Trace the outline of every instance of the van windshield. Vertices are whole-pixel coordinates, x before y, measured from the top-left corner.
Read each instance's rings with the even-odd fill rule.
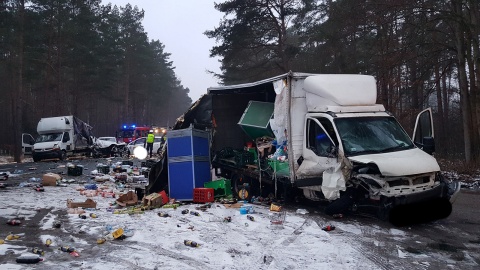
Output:
[[[51,133],[47,134],[44,134],[39,136],[36,140],[37,143],[46,142],[60,141],[63,133]]]
[[[386,117],[366,117],[344,118],[338,118],[334,119],[344,150],[346,156],[353,156],[365,154],[370,154],[392,152],[415,148],[412,141],[394,117],[384,116]]]

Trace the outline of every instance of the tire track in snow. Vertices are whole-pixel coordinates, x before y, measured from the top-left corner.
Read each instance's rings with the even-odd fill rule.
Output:
[[[203,269],[207,269],[211,268],[211,265],[205,264],[205,263],[194,258],[177,253],[173,251],[168,250],[156,245],[141,242],[141,249],[138,245],[135,247],[129,246],[125,246],[125,247],[139,251],[154,251],[155,255],[158,256],[164,256],[184,263],[188,265],[192,266],[192,268]],[[136,243],[140,244],[140,243],[136,242],[130,242],[132,243]],[[117,258],[119,257],[114,257]]]

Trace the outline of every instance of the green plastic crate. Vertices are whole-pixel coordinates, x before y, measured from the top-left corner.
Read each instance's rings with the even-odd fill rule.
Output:
[[[214,190],[214,197],[219,197],[228,196],[232,194],[231,187],[231,182],[229,179],[221,178],[221,179],[204,183],[204,187],[207,188],[213,188]]]
[[[274,137],[273,133],[270,126],[270,119],[272,118],[274,111],[274,103],[255,101],[250,101],[241,118],[238,124],[251,139],[255,139],[263,136]]]
[[[288,162],[284,162],[276,160],[269,160],[268,162],[270,166],[277,175],[286,176],[290,175],[289,174],[289,166]]]

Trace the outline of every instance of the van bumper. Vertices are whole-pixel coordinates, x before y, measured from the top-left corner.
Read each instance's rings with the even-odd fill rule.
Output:
[[[32,156],[33,158],[38,160],[43,159],[60,158],[61,156],[61,151],[59,150],[52,150],[50,151],[37,151],[32,153]]]
[[[448,188],[447,184],[445,182],[441,182],[439,185],[432,189],[417,193],[411,194],[392,197],[388,199],[394,207],[395,206],[413,204],[425,202],[438,199],[449,199]]]

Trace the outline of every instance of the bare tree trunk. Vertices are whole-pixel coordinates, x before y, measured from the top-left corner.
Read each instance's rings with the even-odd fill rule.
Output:
[[[125,59],[125,64],[124,85],[123,83],[124,91],[124,99],[125,97],[124,104],[124,121],[134,121],[132,120],[129,108],[130,103],[129,96],[130,88],[129,90],[130,80],[130,55],[129,57],[130,52],[129,47],[127,47]]]
[[[479,148],[480,144],[480,50],[479,46],[480,46],[479,38],[480,32],[480,28],[478,23],[479,17],[479,10],[480,6],[477,0],[469,0],[470,8],[470,19],[472,51],[472,67],[470,71],[471,75],[471,84],[472,86],[471,91],[474,96],[474,106],[475,110],[473,113],[473,117],[476,128],[473,129],[475,133],[473,137],[475,142],[474,149],[478,149],[474,152],[476,161],[480,158]]]
[[[445,126],[444,124],[446,120],[444,117],[442,99],[441,82],[440,84],[441,78],[438,64],[436,64],[435,67],[435,86],[437,94],[438,115],[437,119],[440,120],[436,122],[439,124],[434,126],[439,126],[439,131],[440,136],[439,141],[444,141],[445,135]]]
[[[442,79],[442,99],[444,111],[443,120],[444,118],[447,122],[449,119],[449,95],[447,87],[447,76],[443,76]]]
[[[461,22],[458,18],[462,18],[462,6],[460,0],[452,0],[452,5],[455,16],[456,14],[457,20],[455,23],[455,40],[457,51],[458,68],[458,72],[460,91],[460,100],[463,120],[464,138],[464,142],[465,160],[467,163],[471,162],[471,117],[471,111],[469,102],[469,98],[468,85],[466,71],[465,67],[466,63],[465,58],[465,49],[463,28]]]
[[[18,18],[19,24],[18,38],[16,75],[17,79],[17,91],[13,95],[13,102],[14,106],[13,111],[14,143],[14,162],[21,162],[22,156],[22,149],[21,145],[22,141],[21,135],[22,131],[22,124],[23,116],[22,118],[23,106],[22,102],[23,98],[23,66],[24,28],[24,14],[25,4],[24,0],[21,0],[17,3],[19,4],[18,11]]]

